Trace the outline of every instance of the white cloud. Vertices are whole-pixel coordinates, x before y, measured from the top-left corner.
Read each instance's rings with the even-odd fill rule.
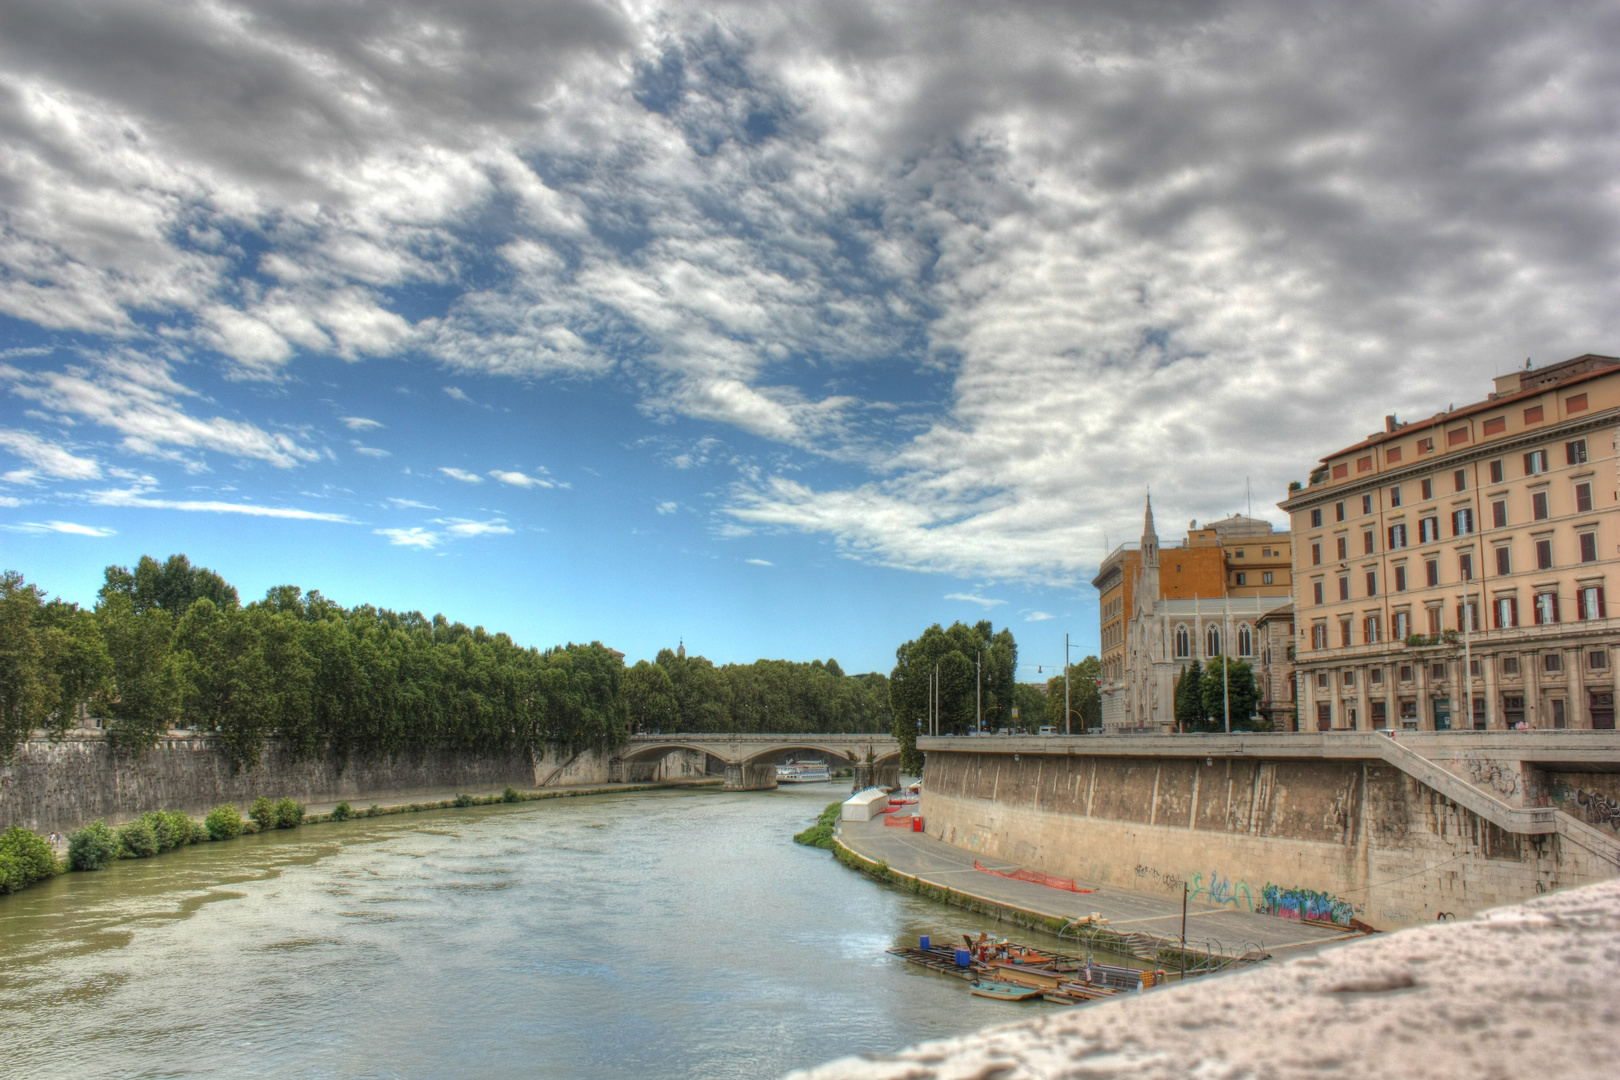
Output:
[[[40,475],[63,479],[78,480],[98,479],[102,475],[101,466],[95,459],[76,456],[60,446],[27,431],[0,428],[0,445],[33,465],[33,469],[15,471],[4,476],[6,481],[27,483]]]
[[[1052,614],[1037,610],[1029,612],[1024,619],[1025,622],[1038,622],[1051,620],[1056,617]]]
[[[678,510],[678,504],[673,501],[664,501],[658,503],[656,507],[656,512],[660,515],[667,515],[676,513]]]
[[[392,506],[399,509],[425,509],[434,510],[438,507],[412,500],[393,497],[389,497],[386,501]]]
[[[453,386],[448,386],[444,388],[444,393],[454,400],[471,403],[472,399],[462,390]]]
[[[53,520],[42,523],[27,522],[0,526],[11,531],[35,533],[57,533],[90,537],[103,538],[117,535],[114,529],[83,525],[71,522]]]
[[[990,609],[1008,603],[1004,600],[984,597],[979,595],[959,593],[945,594],[944,599],[972,603]]]
[[[391,456],[391,452],[384,449],[362,445],[357,441],[351,441],[355,449],[355,452],[361,455],[376,458],[383,458]]]
[[[766,560],[757,558],[749,558],[744,561],[748,564],[765,567],[772,567],[776,564]]]
[[[320,521],[353,524],[354,520],[343,514],[309,511],[296,508],[274,507],[250,503],[234,503],[217,500],[178,500],[150,497],[147,493],[153,489],[145,485],[137,485],[128,489],[107,489],[87,492],[88,502],[97,505],[232,514],[294,520]]]
[[[541,478],[533,477],[517,471],[511,471],[491,470],[488,475],[502,483],[523,488],[552,488],[556,486],[552,481]]]
[[[449,519],[436,522],[446,526],[445,531],[453,536],[465,538],[489,535],[511,535],[514,531],[506,525],[504,519],[497,518],[487,521],[473,521],[462,519]]]
[[[380,421],[359,417],[341,417],[340,420],[352,431],[364,431],[385,427]]]
[[[374,534],[388,537],[390,545],[433,549],[441,541],[437,534],[419,527],[409,528],[386,528],[373,530]]]
[[[454,467],[440,467],[438,471],[451,478],[466,483],[477,484],[482,482],[482,478],[474,473]]]
[[[23,501],[17,498],[9,496],[0,496],[0,506],[16,508],[23,505]]]

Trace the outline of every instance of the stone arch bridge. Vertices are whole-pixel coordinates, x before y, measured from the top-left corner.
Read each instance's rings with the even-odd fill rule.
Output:
[[[610,780],[639,781],[651,780],[661,764],[673,754],[703,755],[701,772],[707,772],[710,758],[723,766],[727,790],[763,790],[777,787],[775,766],[793,756],[820,755],[832,768],[854,765],[854,791],[876,784],[898,785],[900,746],[895,737],[885,734],[635,734],[608,763]]]

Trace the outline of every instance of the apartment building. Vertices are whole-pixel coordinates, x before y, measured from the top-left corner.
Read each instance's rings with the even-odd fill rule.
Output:
[[[1161,550],[1149,501],[1146,508],[1141,542],[1121,545],[1107,556],[1092,583],[1100,593],[1102,683],[1100,689],[1104,730],[1170,729],[1174,724],[1174,684],[1183,668],[1225,654],[1253,662],[1259,655],[1258,621],[1268,611],[1288,604],[1292,571],[1288,534],[1274,531],[1270,523],[1238,514],[1200,527],[1192,521],[1185,543]]]
[[[1620,624],[1606,610],[1606,577],[1620,566],[1620,359],[1588,354],[1553,366],[1501,375],[1487,399],[1408,424],[1387,416],[1384,431],[1322,459],[1309,484],[1279,504],[1291,516],[1299,726],[1321,730],[1558,728],[1613,728]]]

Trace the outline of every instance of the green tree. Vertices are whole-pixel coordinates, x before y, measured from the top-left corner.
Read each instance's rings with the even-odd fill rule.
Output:
[[[659,731],[672,726],[678,712],[673,683],[666,667],[643,660],[625,671],[623,680],[625,703],[632,731]]]
[[[185,555],[177,553],[161,564],[149,556],[142,556],[133,572],[124,567],[108,566],[104,573],[103,597],[114,593],[127,597],[137,613],[155,609],[167,612],[173,620],[178,620],[196,599],[207,598],[222,610],[234,610],[240,605],[237,591],[211,570],[192,566]]]
[[[1065,685],[1069,685],[1068,707],[1070,711],[1068,731],[1078,732],[1101,726],[1101,705],[1098,681],[1101,675],[1101,662],[1097,656],[1088,656],[1081,661],[1070,666],[1065,674],[1056,677],[1048,682],[1048,723],[1059,731],[1064,731]]]
[[[1181,731],[1201,730],[1205,717],[1203,708],[1202,671],[1199,661],[1193,660],[1183,671],[1177,681],[1174,697],[1174,713]]]
[[[962,734],[983,727],[987,729],[1009,726],[1014,694],[1017,647],[1010,630],[996,631],[988,619],[969,626],[959,622],[946,629],[935,623],[920,636],[896,648],[897,663],[889,678],[892,731],[902,747],[902,767],[908,770],[921,769],[922,761],[915,747],[919,721],[927,723],[931,679],[938,673],[940,734]]]
[[[243,819],[234,805],[227,803],[214,808],[205,816],[204,827],[210,839],[217,841],[235,838],[241,834],[243,826]]]
[[[69,838],[69,866],[76,871],[93,871],[102,869],[121,856],[121,844],[117,835],[102,819],[97,819],[90,825],[71,834]]]
[[[115,690],[109,702],[109,733],[117,747],[139,752],[151,746],[177,721],[180,707],[182,684],[178,662],[172,651],[174,623],[167,613],[154,607],[137,613],[130,597],[118,591],[104,593],[96,614],[112,664]]]
[[[174,642],[182,678],[182,719],[191,727],[220,733],[235,766],[250,767],[258,762],[267,736],[275,730],[278,711],[271,670],[266,661],[258,623],[249,612],[221,610],[206,596],[192,602],[176,628]]]
[[[36,833],[19,826],[13,826],[0,835],[0,894],[13,892],[61,872],[61,866],[48,842]]]
[[[1202,707],[1208,730],[1225,730],[1226,700],[1224,695],[1229,695],[1232,730],[1253,730],[1254,724],[1252,718],[1259,696],[1251,665],[1246,661],[1216,656],[1205,668],[1201,682]],[[1228,674],[1229,663],[1229,674],[1223,689],[1223,674]]]
[[[1050,723],[1048,717],[1050,702],[1046,686],[1037,684],[1017,683],[1014,688],[1014,703],[1018,710],[1018,725],[1032,731]]]
[[[60,696],[59,678],[48,668],[38,624],[42,603],[40,590],[25,583],[21,575],[7,570],[0,578],[0,741],[0,753],[7,762],[12,758],[19,743],[48,722]]]

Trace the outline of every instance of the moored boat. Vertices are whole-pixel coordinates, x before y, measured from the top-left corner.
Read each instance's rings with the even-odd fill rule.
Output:
[[[816,760],[791,760],[776,766],[776,778],[778,783],[815,783],[831,781],[830,769],[824,761]]]
[[[1040,989],[983,979],[971,983],[970,991],[973,995],[1008,1001],[1021,1001],[1043,996]]]

